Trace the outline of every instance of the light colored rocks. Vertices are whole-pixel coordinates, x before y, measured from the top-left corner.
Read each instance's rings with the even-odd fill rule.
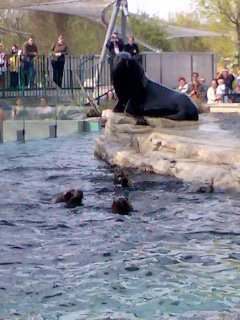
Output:
[[[150,126],[135,126],[136,120],[123,114],[118,114],[114,113],[110,110],[104,110],[102,116],[106,121],[105,132],[95,141],[95,154],[112,165],[117,165],[121,167],[132,168],[154,172],[163,175],[170,175],[191,182],[196,182],[205,183],[213,180],[214,187],[222,189],[229,189],[240,191],[240,141],[228,131],[220,129],[218,120],[210,114],[201,114],[199,122],[180,122],[157,118],[146,118]]]

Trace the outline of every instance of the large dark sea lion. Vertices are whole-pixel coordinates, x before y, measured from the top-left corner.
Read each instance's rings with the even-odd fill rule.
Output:
[[[174,120],[198,120],[198,112],[197,107],[190,97],[185,94],[176,91],[150,80],[145,73],[141,65],[131,57],[131,55],[125,52],[120,52],[115,58],[113,70],[113,83],[118,100],[119,100],[113,111],[116,112],[124,112],[132,116],[137,117],[149,116],[152,117],[161,117]]]

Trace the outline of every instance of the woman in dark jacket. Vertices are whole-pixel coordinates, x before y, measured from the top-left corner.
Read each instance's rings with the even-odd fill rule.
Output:
[[[51,49],[52,58],[53,76],[53,81],[60,87],[62,86],[63,70],[64,72],[65,57],[68,53],[67,51],[67,47],[65,43],[62,35],[60,35],[57,40],[53,45]]]

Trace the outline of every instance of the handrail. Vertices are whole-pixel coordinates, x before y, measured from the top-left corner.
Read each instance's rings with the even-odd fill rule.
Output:
[[[79,96],[83,94],[83,98],[86,97],[81,87],[82,86],[85,90],[93,90],[97,85],[102,87],[101,91],[104,90],[104,86],[108,87],[110,85],[109,74],[109,67],[106,58],[104,62],[104,71],[102,77],[98,83],[96,82],[95,75],[95,71],[97,70],[99,57],[95,55],[69,55],[65,57],[65,61],[61,87],[57,84],[54,81],[52,65],[52,59],[50,56],[38,55],[33,61],[33,72],[31,68],[26,69],[24,63],[25,63],[23,59],[19,57],[19,61],[14,63],[15,70],[13,70],[8,62],[11,56],[6,55],[6,60],[3,68],[0,67],[0,71],[2,74],[2,85],[0,85],[0,98],[7,98],[25,96],[49,96],[66,94]],[[33,75],[30,73],[34,73],[32,83],[30,83],[29,78]],[[16,78],[15,83],[13,80],[14,76]],[[96,97],[97,100],[100,97]]]

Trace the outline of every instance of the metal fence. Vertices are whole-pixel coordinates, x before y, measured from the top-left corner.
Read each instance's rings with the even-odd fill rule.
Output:
[[[52,56],[38,55],[33,61],[34,80],[32,84],[30,80],[31,78],[32,70],[25,70],[24,63],[24,59],[20,57],[18,69],[13,73],[7,56],[5,63],[6,65],[3,71],[0,72],[1,76],[0,98],[45,96],[66,95],[83,96],[82,88],[90,92],[96,91],[98,96],[99,96],[110,87],[109,65],[107,59],[103,62],[101,70],[101,77],[99,76],[98,67],[98,57],[93,55],[70,55],[66,56],[63,75],[62,84],[61,89],[53,80]],[[13,76],[15,77],[15,81],[13,83]]]
[[[85,98],[80,88],[84,87],[88,94],[98,98],[107,92],[111,88],[110,75],[110,70],[107,57],[103,62],[100,75],[98,63],[99,59],[99,55],[70,55],[66,56],[64,68],[62,84],[60,89],[53,81],[52,56],[40,55],[34,59],[34,67],[35,73],[33,86],[26,82],[26,78],[31,76],[24,71],[24,60],[20,59],[19,67],[17,74],[17,82],[13,88],[11,77],[11,68],[7,65],[8,57],[6,60],[6,65],[5,72],[1,72],[2,82],[0,92],[0,97],[4,98],[7,97],[49,96],[64,95],[70,95]],[[146,72],[151,79],[173,88],[177,87],[179,76],[184,76],[189,83],[191,80],[191,75],[193,71],[197,71],[201,76],[205,77],[207,84],[210,84],[211,80],[216,77],[216,66],[217,62],[215,54],[209,53],[173,52],[161,52],[159,53],[142,53],[142,64]]]

